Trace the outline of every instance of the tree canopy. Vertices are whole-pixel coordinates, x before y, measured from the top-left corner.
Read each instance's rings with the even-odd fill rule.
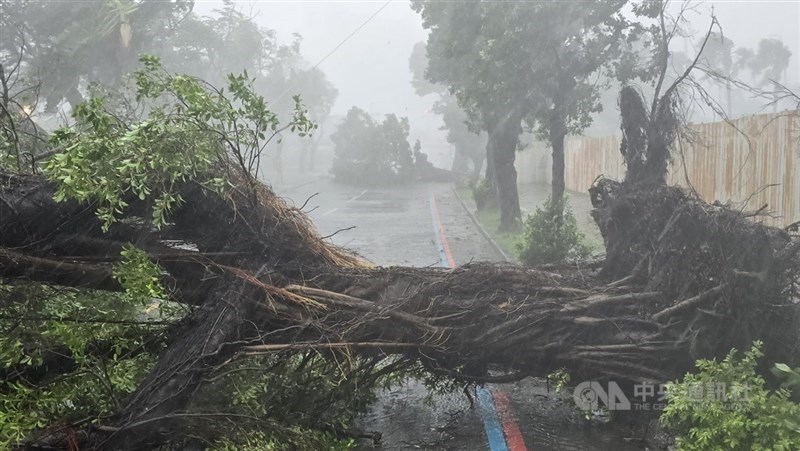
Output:
[[[640,38],[643,28],[625,18],[623,11],[628,1],[610,0],[589,3],[551,2],[484,2],[468,3],[412,2],[412,7],[422,15],[424,26],[431,30],[426,48],[430,61],[426,76],[431,82],[447,85],[467,112],[473,124],[488,132],[487,156],[489,160],[489,175],[499,191],[501,210],[501,228],[513,228],[520,218],[514,159],[523,123],[540,128],[549,138],[553,151],[553,203],[558,206],[563,195],[563,140],[567,133],[580,131],[591,122],[591,114],[599,110],[598,98],[600,86],[589,77],[604,68],[617,70],[622,76],[630,78],[642,74],[631,61],[637,53],[630,48]],[[634,10],[641,15],[652,14],[653,7],[639,7]]]
[[[336,180],[343,183],[362,184],[388,184],[409,181],[414,177],[414,163],[411,147],[408,141],[410,126],[407,118],[399,118],[393,114],[387,114],[382,122],[377,122],[365,111],[357,107],[352,107],[341,124],[331,136],[334,146],[335,158],[333,163],[332,172]]]
[[[459,173],[465,173],[469,172],[468,163],[472,165],[471,180],[476,181],[483,166],[486,158],[485,146],[486,142],[485,132],[471,130],[468,123],[469,119],[467,115],[459,105],[457,99],[449,91],[445,85],[431,83],[425,77],[429,62],[426,53],[425,43],[420,42],[415,45],[409,60],[409,65],[412,75],[412,83],[418,95],[423,96],[431,94],[438,96],[433,106],[433,111],[441,116],[444,123],[442,130],[447,130],[446,140],[454,147],[455,153],[452,167],[452,171]]]
[[[231,2],[225,2],[209,16],[200,16],[193,11],[193,2],[147,0],[140,2],[129,1],[63,2],[54,4],[16,0],[3,0],[2,34],[0,45],[1,61],[7,72],[17,65],[23,79],[16,89],[24,89],[37,85],[44,104],[49,111],[55,111],[63,99],[67,99],[73,108],[83,101],[91,84],[98,82],[109,88],[120,87],[124,75],[134,70],[140,54],[151,54],[159,57],[164,67],[173,72],[196,76],[217,86],[226,83],[228,74],[246,72],[257,77],[255,88],[260,94],[271,96],[268,100],[272,109],[283,114],[290,113],[294,107],[293,95],[304,92],[308,111],[317,121],[324,121],[338,93],[319,69],[312,67],[300,54],[301,37],[297,34],[289,44],[279,42],[273,30],[260,26]],[[31,101],[36,101],[36,95],[29,95]]]

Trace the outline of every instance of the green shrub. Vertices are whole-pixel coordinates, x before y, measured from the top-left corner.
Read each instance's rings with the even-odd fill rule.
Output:
[[[700,360],[696,362],[697,374],[688,373],[682,381],[667,385],[668,404],[661,417],[661,422],[666,426],[682,433],[676,440],[677,449],[683,451],[704,450],[750,450],[795,451],[800,445],[800,405],[791,401],[789,392],[785,387],[771,392],[766,388],[764,379],[756,373],[757,359],[763,355],[760,342],[756,342],[750,351],[740,357],[734,348],[721,363],[713,360]],[[783,369],[789,368],[780,364],[775,367]]]
[[[525,222],[522,240],[517,245],[518,254],[521,262],[530,265],[552,263],[569,259],[582,258],[590,255],[590,248],[586,245],[584,236],[578,229],[576,219],[565,197],[563,212],[560,216],[549,197],[544,204],[536,209],[534,215],[529,215]]]
[[[470,185],[472,196],[476,204],[477,209],[481,211],[485,210],[489,210],[497,207],[497,198],[496,194],[486,179],[482,178],[476,182],[471,182]]]

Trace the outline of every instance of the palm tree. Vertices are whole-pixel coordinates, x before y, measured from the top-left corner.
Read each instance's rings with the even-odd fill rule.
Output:
[[[792,54],[790,49],[777,38],[770,38],[759,41],[758,50],[751,62],[753,72],[761,75],[759,86],[766,86],[771,85],[777,82],[785,84],[786,72],[789,66]],[[773,95],[773,112],[777,112],[777,96]]]
[[[728,111],[732,110],[731,79],[733,75],[734,69],[733,53],[734,43],[731,39],[725,37],[719,32],[712,32],[706,43],[701,60],[707,67],[726,80],[726,94]]]

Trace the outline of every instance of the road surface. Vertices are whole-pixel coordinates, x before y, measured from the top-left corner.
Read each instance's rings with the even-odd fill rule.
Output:
[[[358,421],[358,427],[368,431],[380,431],[383,436],[380,448],[394,450],[474,450],[509,451],[551,449],[555,450],[620,451],[644,449],[620,433],[595,422],[586,422],[564,398],[549,392],[542,380],[528,379],[519,383],[488,386],[479,392],[475,408],[471,408],[468,398],[461,392],[434,396],[417,380],[382,392],[372,410]],[[279,194],[299,206],[304,204],[322,236],[330,236],[332,243],[352,249],[377,265],[444,266],[484,260],[499,261],[500,257],[477,230],[447,184],[416,184],[380,189],[347,186],[334,183],[325,176],[276,189]],[[373,449],[373,444],[363,443],[362,449]]]

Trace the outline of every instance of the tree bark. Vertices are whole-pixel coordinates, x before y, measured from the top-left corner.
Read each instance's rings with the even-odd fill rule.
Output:
[[[470,178],[471,182],[476,182],[479,180],[484,164],[486,160],[485,156],[470,156],[470,160],[472,163],[472,168]]]
[[[555,212],[560,216],[563,214],[564,205],[565,183],[565,139],[567,131],[566,126],[565,119],[559,111],[554,111],[551,118],[550,137],[550,142],[552,150],[552,171],[551,194],[551,202]]]
[[[522,116],[515,112],[511,112],[493,123],[489,131],[489,139],[491,154],[487,156],[494,160],[494,174],[497,187],[501,213],[500,230],[507,231],[518,230],[521,226],[521,215],[517,185],[517,174],[514,165],[519,135],[522,131],[521,126]]]
[[[456,148],[454,148],[454,156],[453,161],[451,167],[451,172],[459,174],[465,174],[469,172],[469,160],[467,156]]]

